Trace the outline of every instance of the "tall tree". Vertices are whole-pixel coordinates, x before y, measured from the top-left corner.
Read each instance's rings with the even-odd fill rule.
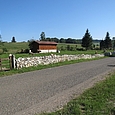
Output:
[[[42,32],[40,35],[40,41],[45,41],[45,32]]]
[[[85,34],[82,39],[82,47],[85,47],[87,49],[85,50],[91,49],[92,45],[92,40],[93,42],[92,37],[90,34],[88,29],[87,29]]]
[[[105,48],[107,48],[107,49],[112,47],[112,43],[110,37],[109,32],[107,32],[106,35],[104,42],[105,40]]]
[[[102,40],[100,42],[100,50],[103,50],[105,47],[105,42],[106,41]]]
[[[12,37],[11,43],[12,42],[16,42],[15,37]]]

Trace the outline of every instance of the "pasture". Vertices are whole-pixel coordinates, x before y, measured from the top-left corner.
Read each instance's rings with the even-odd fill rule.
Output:
[[[23,50],[24,51],[29,49],[29,42],[19,42],[11,43],[13,42],[5,43],[7,42],[3,43],[3,45],[0,45],[0,58],[6,58],[10,55],[8,54],[15,54],[16,58],[21,57],[26,57],[31,56],[27,54],[29,53],[19,53]],[[81,44],[70,44],[62,43],[58,43],[57,48],[57,49],[61,51],[60,54],[60,55],[67,54],[94,54],[96,50],[90,50],[86,51],[84,50],[83,52],[82,48],[83,49],[81,46]],[[38,54],[34,54],[34,56],[38,56],[49,55],[48,53],[44,54],[40,53]],[[103,53],[103,51],[99,50],[98,49],[98,53]],[[69,50],[66,49],[69,48]],[[5,49],[4,51],[2,50]]]
[[[28,48],[29,43],[27,42],[8,42],[10,43],[5,42],[5,43],[2,44],[4,45],[0,45],[0,53],[2,53],[2,48],[6,48],[7,50],[8,51],[4,53],[17,53],[21,51],[21,49],[28,49],[29,47]]]

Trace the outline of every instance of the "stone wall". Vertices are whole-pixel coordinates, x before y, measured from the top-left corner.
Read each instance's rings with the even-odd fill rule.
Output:
[[[44,65],[56,63],[60,62],[73,60],[84,59],[89,59],[99,57],[104,57],[104,55],[102,54],[88,55],[89,54],[85,55],[84,54],[78,55],[54,55],[52,54],[48,56],[33,57],[28,57],[24,58],[20,57],[21,58],[16,59],[16,68],[19,69],[25,67],[36,66],[40,65]]]

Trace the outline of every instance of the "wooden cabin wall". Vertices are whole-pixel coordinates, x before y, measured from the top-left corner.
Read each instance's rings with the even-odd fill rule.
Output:
[[[41,45],[40,43],[39,48],[39,50],[48,50],[53,49],[57,49],[57,46],[55,45]]]

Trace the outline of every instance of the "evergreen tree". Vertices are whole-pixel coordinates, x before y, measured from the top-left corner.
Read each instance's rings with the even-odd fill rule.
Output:
[[[110,48],[112,47],[112,43],[109,35],[109,32],[107,32],[106,35],[104,42],[105,40],[105,48],[109,49]]]
[[[12,37],[11,43],[12,42],[16,42],[15,37]]]
[[[100,50],[103,50],[105,47],[105,41],[103,40],[101,40],[100,45]]]
[[[87,49],[85,50],[91,49],[92,45],[92,38],[90,34],[88,29],[87,29],[85,34],[82,39],[82,47],[85,47]]]
[[[40,35],[40,41],[45,41],[45,32],[42,32]]]

